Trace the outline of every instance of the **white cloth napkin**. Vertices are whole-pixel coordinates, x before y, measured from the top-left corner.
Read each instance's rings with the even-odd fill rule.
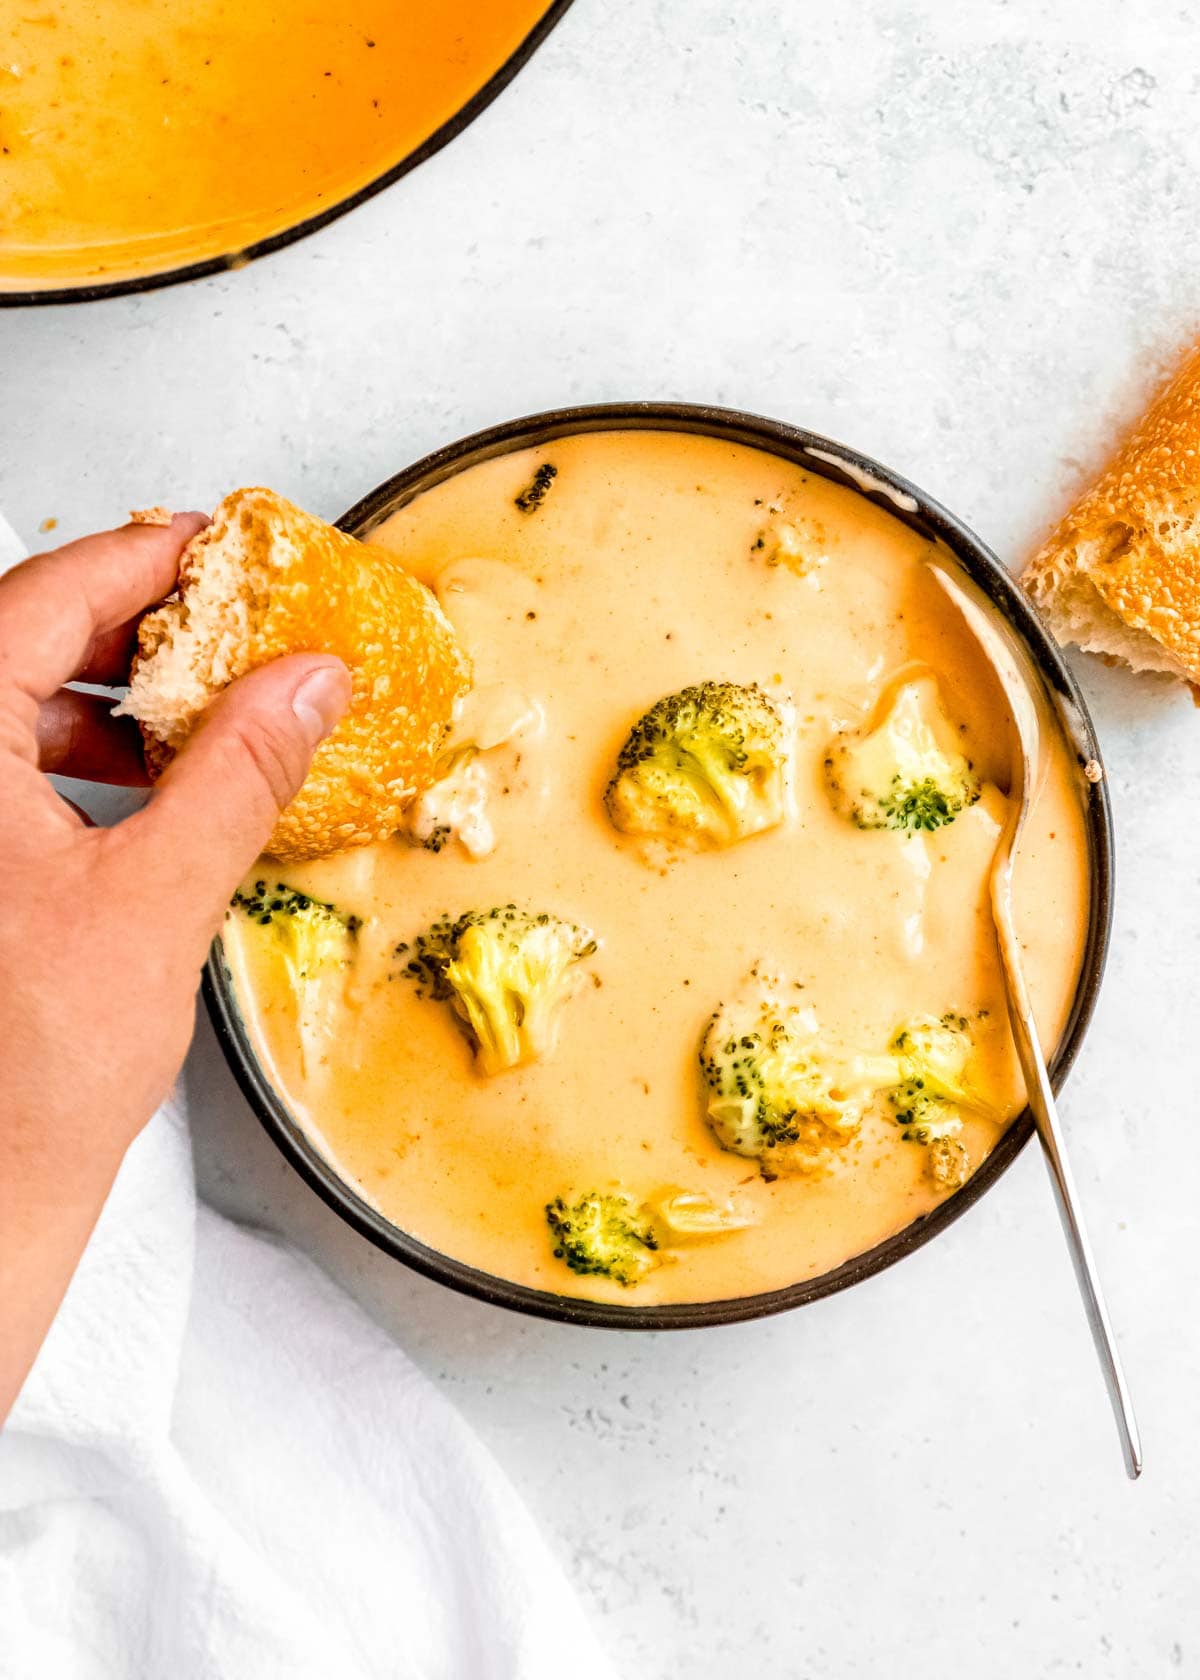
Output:
[[[495,1680],[614,1680],[565,1578],[503,1474],[465,1425],[388,1337],[318,1270],[280,1242],[234,1225],[196,1201],[183,1098],[177,1092],[130,1150],[68,1295],[0,1441],[0,1677],[19,1680]],[[9,532],[0,518],[0,569]]]

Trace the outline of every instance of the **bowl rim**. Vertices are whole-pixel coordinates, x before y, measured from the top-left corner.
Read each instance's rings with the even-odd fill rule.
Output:
[[[315,232],[365,203],[436,154],[466,129],[505,90],[567,12],[574,0],[549,0],[542,13],[517,46],[476,92],[414,149],[349,195],[273,234],[240,248],[159,271],[120,279],[41,288],[0,289],[0,308],[33,307],[92,301],[148,292],[222,273],[236,271]]]
[[[429,488],[484,460],[580,433],[617,430],[675,431],[710,436],[764,450],[856,491],[923,535],[941,540],[994,604],[1031,655],[1054,713],[1080,764],[1103,763],[1086,703],[1064,659],[1028,599],[989,548],[960,520],[909,480],[859,451],[805,429],[738,410],[679,402],[607,403],[544,411],[487,428],[434,451],[387,480],[352,507],[337,524],[364,539],[389,515]],[[354,1229],[392,1257],[467,1296],[544,1319],[599,1328],[653,1330],[697,1328],[762,1318],[825,1298],[878,1274],[932,1240],[979,1201],[1011,1165],[1034,1133],[1030,1110],[1022,1110],[966,1185],[907,1226],[827,1273],[774,1290],[715,1301],[630,1305],[560,1295],[494,1276],[424,1244],[385,1218],[336,1173],[288,1111],[253,1052],[236,1000],[218,936],[206,966],[202,987],[219,1043],[249,1104],[275,1144],[313,1190]],[[1114,877],[1112,814],[1105,774],[1083,782],[1089,855],[1089,919],[1079,981],[1064,1033],[1049,1066],[1053,1088],[1060,1089],[1080,1049],[1098,997],[1110,942]]]

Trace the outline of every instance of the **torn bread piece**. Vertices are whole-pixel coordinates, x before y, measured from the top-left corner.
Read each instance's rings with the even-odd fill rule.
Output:
[[[1200,344],[1192,350],[1092,486],[1075,504],[1027,567],[1021,579],[1058,640],[1125,662],[1135,670],[1163,672],[1200,684]]]
[[[268,489],[239,489],[222,501],[209,524],[184,549],[177,594],[141,620],[128,697],[119,709],[140,721],[150,775],[161,774],[214,699],[232,680],[286,653],[321,652],[339,656],[350,669],[354,694],[348,712],[318,749],[303,787],[281,816],[265,850],[285,862],[309,859],[383,838],[395,830],[411,797],[431,781],[459,699],[471,685],[470,664],[434,597],[384,547],[369,547],[304,512]]]

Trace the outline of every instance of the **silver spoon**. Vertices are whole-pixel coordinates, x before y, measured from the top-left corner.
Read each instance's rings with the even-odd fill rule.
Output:
[[[1035,786],[1040,758],[1040,726],[1030,684],[1019,665],[1015,649],[974,595],[969,585],[950,573],[936,557],[927,561],[942,588],[956,606],[995,673],[1011,713],[1014,732],[1008,812],[991,865],[990,894],[1011,1028],[1036,1129],[1044,1152],[1080,1290],[1117,1425],[1128,1475],[1135,1480],[1142,1471],[1142,1450],[1131,1401],[1083,1221],[1050,1080],[1037,1033],[1013,919],[1012,886],[1014,855]]]

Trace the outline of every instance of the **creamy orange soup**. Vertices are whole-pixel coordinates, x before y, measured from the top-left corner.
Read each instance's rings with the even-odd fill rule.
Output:
[[[819,1275],[903,1228],[947,1194],[930,1179],[927,1148],[905,1140],[887,1105],[874,1105],[831,1173],[765,1179],[750,1160],[721,1148],[706,1120],[696,1052],[708,1018],[756,969],[786,976],[837,1044],[878,1051],[911,1016],[957,1011],[979,1023],[973,1076],[995,1115],[969,1114],[961,1137],[976,1168],[1021,1102],[985,897],[986,873],[1005,803],[995,785],[948,826],[920,836],[857,828],[832,808],[822,766],[831,736],[861,724],[892,674],[914,660],[936,676],[945,710],[986,783],[1006,784],[1005,738],[994,694],[974,646],[925,566],[926,542],[862,497],[761,451],[681,434],[615,432],[574,438],[479,465],[422,494],[374,533],[435,589],[473,658],[484,712],[525,726],[478,758],[495,845],[476,858],[452,840],[436,853],[399,839],[286,871],[286,882],[363,918],[345,1004],[328,1050],[301,1058],[294,1009],[244,915],[230,914],[225,949],[256,1051],[291,1109],[342,1175],[397,1225],[463,1262],[540,1289],[638,1305],[748,1295]],[[613,829],[602,801],[604,787],[629,726],[661,695],[708,678],[760,684],[790,716],[791,785],[782,825],[724,849],[658,850]],[[420,996],[393,953],[441,916],[514,901],[594,930],[587,982],[565,1006],[553,1055],[485,1078],[449,1005]],[[1048,760],[1018,861],[1018,919],[1045,1049],[1061,1036],[1076,986],[1087,923],[1088,865],[1081,772],[1060,736],[1048,730]],[[573,1273],[555,1254],[543,1208],[550,1199],[620,1186],[640,1200],[673,1187],[733,1201],[754,1223],[731,1234],[660,1250],[661,1263],[633,1287]],[[515,501],[546,461],[558,468],[543,501],[527,513]]]
[[[404,158],[460,109],[510,56],[548,8],[548,0],[269,0],[74,0],[0,0],[0,290],[125,278],[238,251],[336,204]]]

